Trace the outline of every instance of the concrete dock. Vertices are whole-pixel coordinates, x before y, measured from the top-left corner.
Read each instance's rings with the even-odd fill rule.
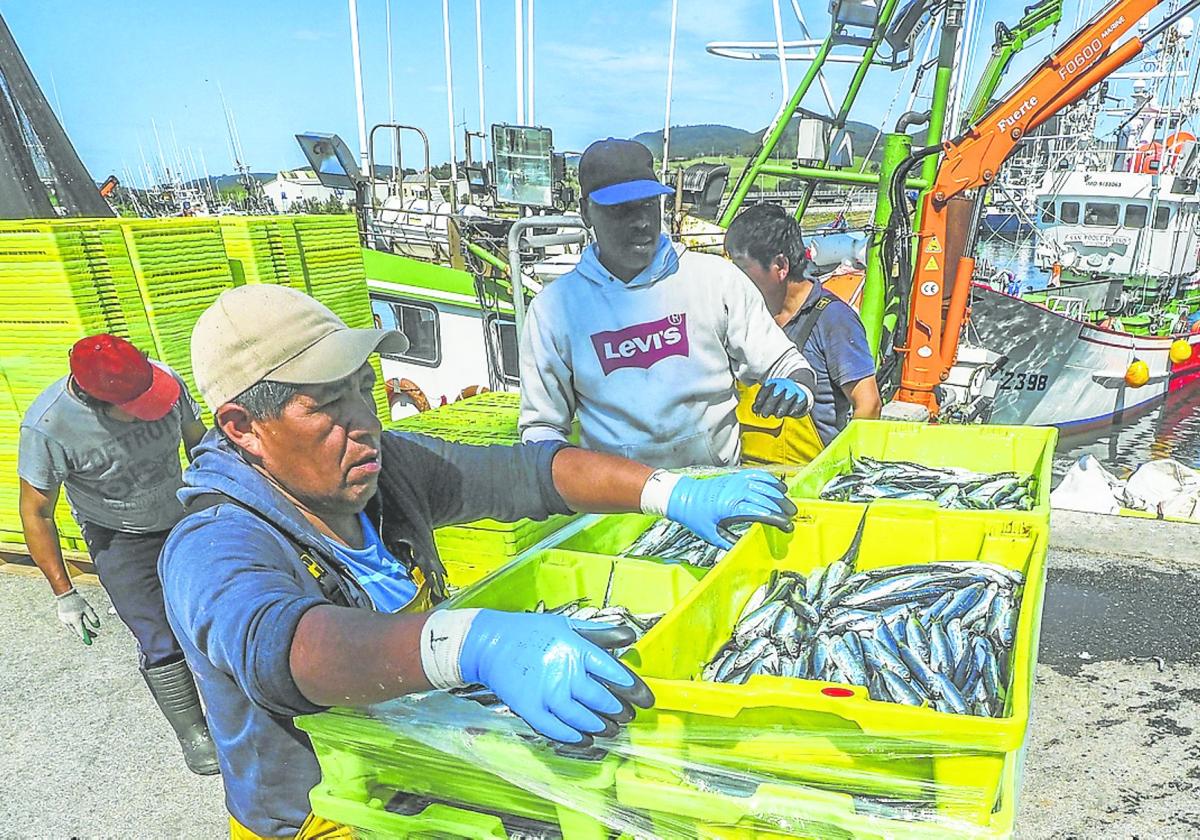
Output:
[[[1034,708],[1015,835],[1020,838],[1180,838],[1200,836],[1200,527],[1151,521],[1055,513]],[[102,617],[103,635],[89,648],[72,639],[56,620],[50,592],[39,576],[0,573],[0,702],[0,774],[6,793],[0,797],[0,837],[209,838],[229,836],[220,779],[195,777],[185,770],[174,739],[137,673],[134,641],[115,616],[107,615],[108,601],[99,587],[81,587]]]

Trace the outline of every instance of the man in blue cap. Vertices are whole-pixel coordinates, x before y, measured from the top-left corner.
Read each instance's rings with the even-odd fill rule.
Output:
[[[539,293],[531,305],[521,339],[521,431],[523,441],[566,440],[574,417],[578,413],[582,445],[665,468],[737,464],[740,457],[735,380],[762,386],[753,411],[763,417],[802,417],[812,407],[815,375],[801,354],[773,320],[756,288],[734,265],[717,256],[689,252],[662,233],[660,197],[674,192],[656,179],[651,152],[640,143],[609,138],[592,144],[583,154],[579,168],[582,218],[596,236],[576,267]]]

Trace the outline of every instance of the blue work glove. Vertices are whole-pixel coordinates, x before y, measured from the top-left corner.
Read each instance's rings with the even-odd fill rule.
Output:
[[[633,705],[649,709],[654,698],[646,684],[604,649],[628,646],[635,641],[632,629],[590,622],[577,622],[555,615],[504,612],[484,609],[476,614],[462,644],[459,662],[463,682],[483,684],[536,731],[552,739],[573,745],[590,746],[593,734],[609,737],[634,716]]]
[[[812,393],[807,387],[795,380],[787,378],[772,378],[763,382],[752,406],[753,413],[761,417],[801,418],[808,415],[812,407]]]
[[[709,478],[681,477],[672,489],[665,512],[669,519],[684,525],[710,543],[728,551],[738,538],[727,530],[729,526],[744,522],[763,522],[787,532],[793,531],[792,518],[798,509],[786,493],[786,486],[777,478],[762,470],[745,470]]]

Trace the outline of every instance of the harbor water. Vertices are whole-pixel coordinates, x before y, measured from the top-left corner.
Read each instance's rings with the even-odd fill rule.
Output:
[[[1172,458],[1194,468],[1200,468],[1200,386],[1173,395],[1144,412],[1106,428],[1060,438],[1055,458],[1055,475],[1060,478],[1077,459],[1085,455],[1092,455],[1118,476],[1125,477],[1140,465],[1151,459]],[[1033,240],[1017,241],[984,233],[977,254],[995,269],[1011,271],[1025,290],[1037,291],[1047,287],[1048,276],[1033,263]]]

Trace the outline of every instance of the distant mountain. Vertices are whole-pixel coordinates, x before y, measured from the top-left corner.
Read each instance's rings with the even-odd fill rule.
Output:
[[[672,126],[670,141],[670,154],[672,158],[690,158],[715,155],[751,154],[756,144],[755,135],[746,130],[718,124],[704,125]],[[648,147],[656,157],[661,157],[663,149],[662,130],[642,132],[631,139]]]
[[[730,156],[755,154],[766,132],[766,128],[754,132],[721,124],[707,124],[671,127],[670,154],[672,160],[721,155]],[[864,122],[849,121],[845,129],[851,135],[854,152],[858,157],[866,154],[880,133],[879,129]],[[785,132],[777,152],[782,157],[794,157],[796,153],[798,130],[795,119]],[[661,131],[649,131],[636,135],[633,139],[646,145],[657,157],[661,157],[663,144]],[[882,156],[881,144],[876,144],[870,158],[878,162]]]

